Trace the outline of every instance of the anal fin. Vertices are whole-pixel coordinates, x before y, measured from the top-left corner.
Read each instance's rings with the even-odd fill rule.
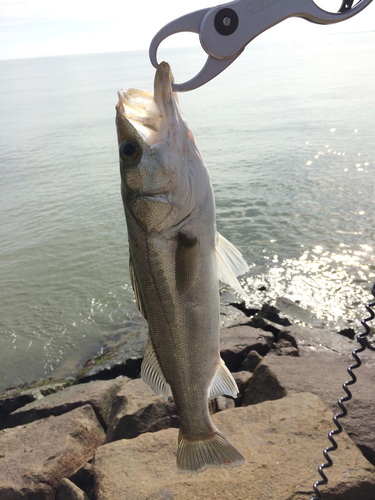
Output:
[[[145,352],[143,360],[141,367],[141,377],[144,382],[159,396],[163,396],[165,400],[168,400],[169,392],[169,385],[160,366],[150,339],[149,337],[146,345]]]
[[[220,359],[220,363],[216,372],[212,383],[209,390],[209,399],[214,399],[221,395],[227,395],[236,398],[239,391],[236,383],[232,375],[222,359]]]

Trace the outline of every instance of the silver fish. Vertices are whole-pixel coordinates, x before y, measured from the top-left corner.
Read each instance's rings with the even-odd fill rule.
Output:
[[[130,274],[138,307],[148,322],[149,336],[141,371],[142,378],[156,393],[167,399],[171,390],[180,419],[177,459],[178,470],[187,473],[198,473],[210,467],[229,467],[245,464],[246,460],[224,437],[214,425],[209,414],[208,400],[223,395],[237,396],[238,390],[236,383],[219,355],[219,279],[233,286],[242,297],[248,299],[236,278],[249,268],[238,250],[216,231],[214,198],[209,174],[190,130],[180,110],[177,98],[170,87],[173,78],[169,65],[164,62],[159,65],[155,75],[154,94],[136,89],[124,89],[119,92],[116,120],[119,149],[122,195],[128,231],[130,255]]]

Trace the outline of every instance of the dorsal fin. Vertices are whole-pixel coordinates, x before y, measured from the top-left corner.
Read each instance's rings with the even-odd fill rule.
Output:
[[[175,261],[175,267],[176,285],[178,293],[181,295],[189,291],[195,280],[197,272],[198,250],[199,245],[196,237],[191,237],[179,231],[177,238],[177,245]]]
[[[241,286],[236,277],[245,273],[248,269],[248,265],[237,248],[221,235],[217,232],[215,250],[218,278],[222,281],[233,287],[243,300],[249,301],[249,297]]]
[[[130,254],[129,262],[129,266],[131,282],[135,297],[137,306],[140,312],[145,318],[147,320],[146,310],[145,309],[140,290],[136,275],[134,269],[133,261],[131,256]]]

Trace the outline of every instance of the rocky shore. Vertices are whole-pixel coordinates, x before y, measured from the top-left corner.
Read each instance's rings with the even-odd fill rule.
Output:
[[[237,399],[221,396],[210,404],[214,422],[247,459],[248,465],[231,469],[210,469],[198,475],[177,474],[175,463],[179,421],[173,402],[157,396],[138,378],[147,334],[146,325],[141,325],[135,335],[124,335],[108,345],[103,354],[87,362],[75,378],[39,382],[27,387],[9,389],[0,395],[0,500],[123,500],[128,499],[171,500],[175,499],[292,500],[310,500],[314,495],[312,484],[319,479],[318,466],[324,462],[323,449],[330,445],[327,435],[335,426],[331,417],[340,411],[336,401],[345,395],[341,385],[348,379],[347,367],[354,362],[351,353],[358,345],[351,330],[337,332],[297,325],[271,307],[265,305],[261,311],[241,309],[238,305],[224,304],[222,310],[221,355],[237,382],[241,393]],[[375,496],[375,415],[374,408],[375,354],[368,350],[360,356],[364,364],[355,372],[359,382],[352,387],[353,399],[347,403],[348,415],[341,420],[345,432],[337,436],[338,450],[331,453],[334,466],[326,470],[329,484],[320,488],[324,500],[373,500]]]

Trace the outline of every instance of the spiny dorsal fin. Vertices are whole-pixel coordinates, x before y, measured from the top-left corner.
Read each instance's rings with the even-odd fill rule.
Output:
[[[226,366],[223,360],[220,358],[220,363],[216,372],[212,383],[209,390],[209,399],[214,399],[221,395],[227,395],[236,398],[239,391],[236,383],[232,375]]]
[[[158,361],[152,344],[149,337],[146,345],[145,352],[143,360],[141,367],[141,377],[144,382],[159,396],[163,396],[165,400],[168,400],[169,392],[169,386],[166,380],[163,372]]]
[[[185,294],[192,286],[195,280],[197,272],[198,250],[199,245],[196,237],[190,237],[183,233],[179,232],[177,238],[177,245],[175,261],[175,267],[176,285],[178,293],[181,295]]]
[[[129,261],[129,265],[131,282],[135,297],[137,306],[142,315],[147,319],[146,312],[143,302],[140,290],[134,269],[133,260],[132,262],[132,258],[130,255]]]
[[[243,300],[250,301],[248,296],[241,286],[236,277],[245,273],[248,269],[248,265],[237,248],[221,235],[217,232],[215,250],[218,278],[222,281],[233,287]]]

